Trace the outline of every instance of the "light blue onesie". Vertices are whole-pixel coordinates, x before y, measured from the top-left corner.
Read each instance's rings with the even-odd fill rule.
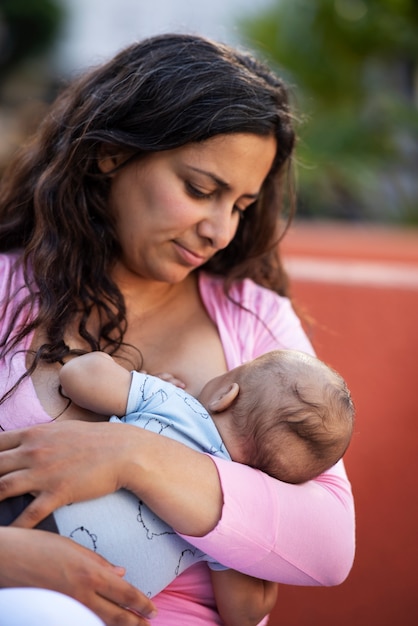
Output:
[[[60,533],[99,553],[112,563],[126,568],[126,579],[151,597],[167,586],[177,575],[196,562],[206,560],[212,569],[226,569],[180,537],[133,494],[123,489],[115,493],[90,501],[68,505],[57,510],[54,515]],[[133,372],[127,407],[127,415],[120,420],[114,416],[110,422],[123,422],[144,428],[179,441],[196,450],[231,460],[212,419],[205,409],[194,397],[172,384],[147,374]]]

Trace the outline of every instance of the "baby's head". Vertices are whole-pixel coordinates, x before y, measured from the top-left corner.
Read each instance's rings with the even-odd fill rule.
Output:
[[[277,350],[266,354],[230,372],[236,374],[235,379],[239,386],[239,393],[231,408],[233,430],[245,457],[244,462],[286,482],[299,483],[313,478],[332,466],[342,457],[350,442],[353,428],[355,410],[347,385],[339,374],[316,358],[301,352],[290,350]]]

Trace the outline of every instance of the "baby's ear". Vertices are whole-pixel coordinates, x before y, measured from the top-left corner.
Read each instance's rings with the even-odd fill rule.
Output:
[[[212,398],[208,404],[209,410],[216,413],[220,413],[226,410],[230,407],[237,397],[239,393],[239,384],[235,382],[227,386],[222,387],[214,393]]]

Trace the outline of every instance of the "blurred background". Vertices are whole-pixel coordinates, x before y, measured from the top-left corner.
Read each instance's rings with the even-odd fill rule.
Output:
[[[418,623],[417,581],[418,545],[418,441],[417,437],[418,271],[418,2],[414,0],[212,0],[208,2],[177,0],[0,0],[0,175],[13,152],[37,126],[53,96],[78,72],[107,58],[132,41],[164,31],[193,32],[252,49],[282,74],[290,85],[299,137],[296,166],[299,201],[298,217],[283,243],[283,253],[293,285],[293,298],[319,356],[339,370],[348,381],[357,407],[356,431],[346,461],[357,503],[357,558],[348,580],[336,589],[281,587],[270,626],[412,626]]]
[[[87,66],[100,62],[131,41],[166,30],[197,32],[226,41],[250,46],[271,62],[290,84],[298,117],[299,134],[298,169],[301,216],[337,218],[407,224],[417,224],[418,164],[418,3],[414,0],[212,0],[208,4],[183,0],[0,0],[0,121],[2,133],[0,168],[23,135],[29,131],[42,111],[42,103],[50,98],[63,82]]]

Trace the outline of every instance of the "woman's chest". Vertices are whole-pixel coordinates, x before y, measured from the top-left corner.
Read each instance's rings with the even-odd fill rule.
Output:
[[[164,372],[172,374],[184,382],[188,391],[196,396],[208,380],[226,371],[227,367],[223,348],[217,328],[200,306],[195,306],[181,312],[170,312],[162,315],[156,314],[148,319],[129,324],[126,341],[140,350],[143,361],[141,368],[153,375]]]
[[[154,375],[161,373],[169,373],[184,382],[188,392],[196,396],[208,380],[226,371],[227,367],[223,348],[217,328],[208,315],[199,298],[195,297],[191,289],[191,297],[177,301],[172,301],[170,306],[157,307],[145,314],[131,306],[128,310],[128,323],[123,342],[129,347],[116,353],[121,357],[118,362],[129,370],[135,368],[142,369]],[[59,371],[61,366],[57,363],[52,365],[39,364],[32,375],[31,380],[37,399],[47,415],[55,419],[95,419],[92,414],[79,408],[62,397],[59,392]],[[77,340],[77,333],[72,333],[65,339],[71,348],[86,348]],[[34,349],[43,337],[34,338],[32,346]]]

